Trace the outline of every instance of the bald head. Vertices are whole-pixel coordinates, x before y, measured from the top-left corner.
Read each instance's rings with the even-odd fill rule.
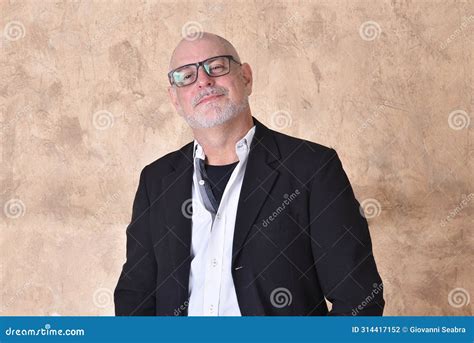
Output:
[[[233,57],[221,75],[210,75],[203,65],[204,72],[199,73],[199,67],[195,70],[195,74],[190,70],[188,74],[193,77],[187,85],[179,85],[171,80],[168,90],[171,100],[179,115],[181,115],[193,129],[198,130],[219,126],[234,120],[238,117],[251,122],[251,113],[248,98],[252,92],[252,71],[249,63],[240,63],[240,57],[232,44],[222,37],[208,32],[200,32],[196,36],[183,38],[173,51],[170,61],[169,72],[184,65],[195,64],[217,56],[228,55]],[[216,65],[216,68],[220,67],[224,68],[224,65]]]
[[[186,64],[193,63],[215,56],[222,55],[232,55],[236,60],[240,62],[240,58],[235,48],[229,41],[222,37],[212,33],[206,32],[200,32],[197,37],[186,37],[181,40],[173,51],[170,61],[169,67],[169,71]]]

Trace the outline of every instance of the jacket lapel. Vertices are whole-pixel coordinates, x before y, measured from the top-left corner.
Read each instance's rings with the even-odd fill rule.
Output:
[[[277,170],[270,166],[270,163],[280,158],[280,154],[273,136],[269,129],[254,118],[256,129],[254,137],[252,141],[238,205],[233,242],[232,265],[234,267],[235,260],[241,250],[248,235],[270,191],[279,174]]]

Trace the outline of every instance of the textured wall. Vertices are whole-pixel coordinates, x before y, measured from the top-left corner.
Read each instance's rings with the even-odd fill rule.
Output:
[[[255,80],[251,104],[255,117],[274,129],[336,148],[369,221],[376,260],[385,285],[387,315],[472,315],[470,295],[474,296],[472,233],[474,208],[473,145],[474,1],[230,1],[147,1],[100,1],[28,2],[0,0],[0,71],[1,155],[0,234],[1,315],[113,315],[112,295],[125,255],[125,234],[141,167],[192,140],[191,131],[168,103],[166,73],[170,53],[183,34],[200,28],[222,35],[235,44],[243,60],[252,64]]]

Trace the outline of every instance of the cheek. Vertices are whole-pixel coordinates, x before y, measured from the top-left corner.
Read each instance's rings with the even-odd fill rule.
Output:
[[[235,103],[240,103],[242,100],[244,96],[244,90],[242,89],[237,88],[236,90],[235,88],[231,96],[231,100]]]
[[[228,87],[230,95],[229,94],[230,99],[234,101],[238,101],[241,100],[244,95],[245,91],[243,86],[240,81],[241,80],[234,80],[230,85],[229,83]]]
[[[186,94],[178,94],[177,99],[180,107],[184,109],[187,109],[191,107],[191,104],[192,98],[190,95]]]

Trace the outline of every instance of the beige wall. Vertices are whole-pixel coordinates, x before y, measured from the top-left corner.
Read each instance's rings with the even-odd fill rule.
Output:
[[[254,115],[266,125],[286,133],[336,148],[360,202],[367,208],[376,261],[385,284],[387,315],[471,315],[474,290],[472,274],[474,197],[473,162],[474,1],[268,1],[147,1],[99,1],[29,2],[0,0],[0,66],[1,160],[0,235],[1,315],[113,315],[112,294],[125,256],[125,234],[141,167],[192,140],[191,132],[170,106],[166,94],[168,58],[183,31],[199,28],[221,34],[235,44],[243,60],[252,64],[255,80],[251,104]]]

